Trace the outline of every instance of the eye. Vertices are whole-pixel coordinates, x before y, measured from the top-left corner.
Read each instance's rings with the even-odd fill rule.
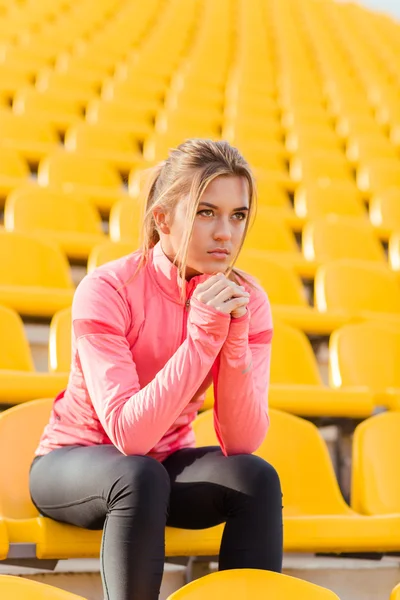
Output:
[[[213,211],[210,209],[202,209],[204,210],[201,210],[196,214],[207,217],[212,217],[213,215]]]
[[[234,213],[233,218],[235,218],[237,220],[245,220],[247,216],[247,214],[243,212],[236,212],[238,213]]]

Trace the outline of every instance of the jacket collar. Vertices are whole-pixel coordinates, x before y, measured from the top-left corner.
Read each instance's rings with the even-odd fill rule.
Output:
[[[185,297],[184,301],[181,296],[182,281],[177,267],[164,253],[161,246],[161,242],[159,242],[153,247],[149,263],[153,276],[157,284],[166,295],[179,304],[183,304],[186,300],[190,298],[196,286],[210,277],[210,275],[204,274],[193,277],[186,284]]]

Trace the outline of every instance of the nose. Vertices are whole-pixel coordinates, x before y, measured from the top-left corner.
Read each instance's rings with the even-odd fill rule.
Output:
[[[232,236],[231,227],[230,223],[229,218],[224,218],[222,217],[216,221],[216,225],[213,236],[215,240],[225,241],[229,241]]]

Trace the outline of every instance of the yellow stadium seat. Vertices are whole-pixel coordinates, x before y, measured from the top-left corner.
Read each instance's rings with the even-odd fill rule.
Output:
[[[317,219],[332,214],[362,218],[366,218],[367,214],[361,202],[358,188],[339,183],[325,186],[306,182],[308,183],[303,186],[299,186],[296,191],[294,197],[294,209],[298,217],[305,219]]]
[[[71,305],[74,289],[67,259],[58,247],[50,242],[46,242],[33,235],[4,231],[0,231],[0,255],[8,259],[0,261],[0,304],[13,308],[19,313],[26,316],[45,317],[52,316],[57,310]]]
[[[0,575],[0,596],[6,600],[10,599],[17,600],[85,600],[85,598],[53,586],[19,576],[5,575]]]
[[[141,104],[144,110],[146,106],[150,116],[154,118],[158,111],[162,106],[162,101],[165,95],[166,83],[160,83],[158,79],[147,79],[140,75],[141,86],[137,87],[137,76],[133,79],[119,80],[115,78],[106,79],[103,83],[102,87],[101,96],[101,100],[120,102],[125,104],[134,101],[135,104]]]
[[[373,160],[377,158],[397,158],[397,153],[395,147],[383,134],[378,135],[367,135],[354,136],[347,140],[346,155],[349,161],[355,164],[362,162]]]
[[[220,132],[222,116],[221,111],[217,108],[213,109],[208,107],[203,110],[187,110],[179,107],[174,110],[162,110],[158,112],[155,123],[155,132],[161,134],[170,132],[182,131],[184,137],[186,131],[191,131],[195,132],[199,129],[209,131],[211,135],[210,137],[218,136]]]
[[[33,399],[43,395],[55,395],[67,384],[67,377],[43,372],[37,372],[34,367],[28,340],[25,335],[23,323],[18,314],[12,309],[0,305],[0,334],[1,338],[0,355],[0,403],[5,404],[15,404]]]
[[[386,324],[372,321],[363,323],[347,325],[335,331],[330,338],[329,349],[329,374],[331,385],[340,388],[363,387],[367,388],[374,393],[374,403],[391,409],[400,410],[400,374],[398,366],[400,358],[400,329],[390,322]]]
[[[18,62],[13,64],[0,64],[0,98],[9,100],[8,99],[12,98],[17,90],[27,85],[31,82],[31,75],[24,69],[18,68]]]
[[[61,94],[74,99],[79,102],[87,102],[96,97],[96,84],[88,78],[88,71],[81,75],[71,72],[59,72],[49,68],[45,68],[38,73],[35,86],[37,90],[41,92]]]
[[[357,172],[357,184],[360,190],[366,193],[370,196],[377,194],[379,194],[387,188],[396,187],[400,187],[400,159],[387,159],[383,158],[368,161],[359,165]]]
[[[356,427],[353,440],[351,496],[353,508],[364,515],[391,515],[400,513],[400,482],[397,475],[396,458],[400,449],[400,437],[398,433],[400,426],[400,412],[387,412],[375,416],[368,419]]]
[[[27,163],[16,150],[2,147],[0,141],[0,201],[1,207],[5,196],[19,185],[28,181],[30,176],[30,171]]]
[[[400,584],[398,584],[393,590],[390,597],[390,600],[400,600]]]
[[[23,115],[16,115],[10,112],[0,112],[0,128],[1,132],[0,147],[5,148],[9,148],[16,151],[30,163],[38,164],[39,160],[60,146],[59,140],[54,130],[48,124],[35,120],[31,116]]]
[[[307,223],[303,230],[302,242],[303,254],[307,259],[321,262],[345,258],[386,263],[384,250],[377,238],[373,228],[368,220],[331,214]]]
[[[315,151],[315,148],[323,148],[327,151],[336,152],[340,147],[340,140],[333,130],[329,128],[323,128],[316,126],[310,126],[297,127],[287,132],[285,142],[285,146],[288,152],[294,155],[298,152],[302,154],[308,152]]]
[[[64,143],[66,150],[70,152],[82,152],[91,157],[106,161],[122,172],[129,172],[132,168],[140,165],[143,161],[137,144],[128,132],[105,125],[95,124],[81,123],[67,131]]]
[[[49,340],[49,371],[56,373],[69,373],[71,364],[72,341],[71,338],[72,334],[71,327],[71,308],[67,308],[59,311],[54,315],[50,323]]]
[[[147,136],[143,145],[143,156],[149,165],[167,159],[170,150],[175,148],[191,135],[185,135],[180,131],[175,133],[174,132],[170,133],[160,134],[154,132]],[[214,135],[212,139],[217,139]]]
[[[375,262],[360,261],[344,259],[330,262],[319,267],[315,277],[315,305],[321,312],[333,310],[340,312],[351,321],[362,321],[370,319],[376,319],[400,323],[399,313],[400,309],[400,288],[397,275],[391,271],[386,265]]]
[[[274,326],[273,350],[272,355],[269,400],[271,407],[282,410],[302,416],[314,417],[323,416],[357,418],[371,416],[373,409],[373,394],[367,390],[339,390],[331,389],[325,386],[319,371],[317,361],[309,341],[304,333],[278,321]]]
[[[4,221],[5,229],[9,231],[32,232],[59,245],[70,259],[86,260],[92,248],[103,242],[106,238],[103,232],[100,216],[94,207],[88,202],[72,195],[33,185],[16,189],[7,198],[4,211]]]
[[[43,430],[48,421],[51,408],[53,403],[53,399],[41,399],[22,404],[0,413],[0,518],[5,521],[10,544],[24,543],[36,547],[36,557],[40,559],[50,558],[56,559],[99,557],[102,532],[83,529],[57,522],[39,515],[31,501],[29,491],[29,468],[36,448]],[[166,527],[166,555],[171,556],[218,555],[223,525],[201,530],[186,530]],[[12,461],[8,460],[10,453],[13,457]],[[3,550],[8,548],[4,545]]]
[[[270,426],[264,442],[255,453],[272,464],[279,474],[283,493],[284,537],[284,551],[291,552],[376,552],[400,547],[400,515],[368,516],[358,514],[346,504],[340,492],[327,447],[316,426],[310,422],[290,414],[278,410],[270,409]],[[193,423],[197,446],[215,445],[217,440],[213,425],[213,411],[209,410],[199,415]]]
[[[229,118],[225,112],[224,119],[224,123],[222,131],[222,138],[227,140],[235,146],[241,140],[251,140],[263,138],[268,139],[268,144],[277,143],[281,146],[282,128],[277,118],[273,114],[269,117],[257,117],[256,115],[240,116],[233,118]]]
[[[280,218],[294,231],[301,231],[304,221],[295,214],[287,192],[277,181],[274,181],[261,171],[256,173],[257,202],[258,206],[257,210],[257,214],[276,215]]]
[[[378,228],[384,238],[387,240],[391,233],[396,231],[400,231],[400,187],[386,188],[371,198],[369,206],[369,210],[370,220],[373,225]]]
[[[378,135],[381,131],[379,125],[371,115],[363,113],[361,107],[364,105],[360,104],[357,107],[357,112],[350,114],[339,116],[336,123],[336,133],[343,139],[347,139],[352,136],[361,135]],[[359,113],[361,109],[361,115]]]
[[[286,575],[255,569],[235,569],[233,570],[221,571],[209,574],[189,583],[170,595],[167,600],[202,600],[207,597],[211,600],[263,600],[270,597],[276,600],[287,600],[291,598],[298,600],[339,600],[338,596],[329,590],[308,582]]]
[[[146,106],[146,104],[136,104],[133,102],[111,102],[95,100],[89,104],[86,114],[86,119],[88,123],[97,124],[97,123],[125,131],[141,141],[152,132],[153,128],[152,120],[154,114],[154,110],[152,106]]]
[[[302,256],[298,247],[295,237],[283,220],[279,217],[274,217],[271,215],[264,215],[260,212],[255,221],[250,227],[244,243],[243,250],[246,250],[248,257],[252,255],[256,258],[268,257],[280,262],[295,269],[298,274],[305,277],[313,277],[316,269],[316,263],[313,261],[309,261]]]
[[[114,261],[135,251],[138,249],[138,245],[134,244],[131,242],[117,242],[107,241],[93,248],[88,258],[87,267],[89,273],[93,271],[96,268],[108,262]]]
[[[143,204],[139,198],[132,198],[128,197],[117,202],[112,208],[110,212],[109,223],[109,234],[112,242],[126,242],[138,246],[140,238],[140,231],[144,213],[144,208]]]
[[[108,214],[113,204],[125,195],[121,179],[118,173],[110,164],[105,161],[88,156],[83,153],[58,152],[47,157],[39,164],[38,173],[38,184],[44,187],[50,187],[70,193],[74,193],[91,201],[96,208],[103,214]]]
[[[310,334],[328,334],[344,323],[342,315],[336,315],[332,313],[320,313],[308,304],[300,278],[294,272],[292,268],[260,253],[256,254],[243,249],[238,258],[236,265],[237,267],[254,276],[267,292],[272,305],[273,315],[281,320]]]
[[[47,122],[56,129],[64,133],[68,127],[80,121],[83,117],[83,104],[72,97],[65,96],[60,94],[41,92],[31,87],[18,91],[14,98],[13,105],[13,113],[19,115],[26,115],[32,119]]]
[[[290,168],[290,175],[294,182],[306,181],[305,182],[321,179],[333,179],[346,180],[351,178],[351,171],[348,163],[344,155],[338,151],[323,152],[302,152],[291,159]]]

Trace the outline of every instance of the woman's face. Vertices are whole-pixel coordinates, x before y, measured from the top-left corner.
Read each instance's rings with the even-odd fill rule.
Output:
[[[248,183],[244,177],[234,176],[217,176],[207,187],[198,206],[188,250],[186,279],[198,274],[212,274],[225,271],[231,263],[241,244],[249,211]],[[168,225],[168,234],[161,233],[160,237],[164,253],[173,260],[179,247],[186,228],[185,217],[186,208],[183,203],[178,203],[173,218]]]

